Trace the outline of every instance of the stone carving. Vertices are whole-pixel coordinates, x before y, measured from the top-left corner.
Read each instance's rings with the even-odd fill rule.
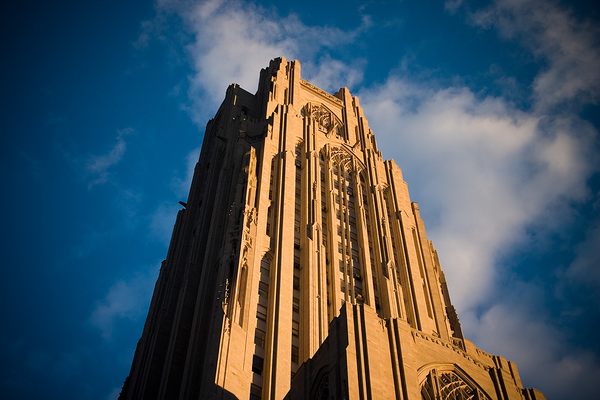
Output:
[[[242,243],[241,264],[243,268],[248,266],[248,255],[253,245],[253,238],[250,229],[252,224],[256,222],[256,208],[247,206],[243,213],[247,215],[246,224],[243,231]]]
[[[440,371],[432,370],[421,387],[421,396],[422,400],[432,400],[436,399],[445,400],[489,400],[489,397],[474,385],[466,381],[458,374],[453,371]]]
[[[302,117],[311,117],[318,125],[320,130],[329,137],[333,135],[339,138],[343,138],[343,125],[340,119],[330,110],[322,104],[317,104],[307,103],[302,111]]]
[[[229,301],[229,278],[226,278],[225,280],[223,294],[222,307],[224,312],[226,313]]]
[[[246,223],[246,227],[249,229],[251,225],[256,223],[256,207],[246,206],[244,212],[245,215],[247,215]]]
[[[352,157],[349,152],[336,147],[331,149],[330,158],[334,165],[338,165],[345,171],[352,171]]]

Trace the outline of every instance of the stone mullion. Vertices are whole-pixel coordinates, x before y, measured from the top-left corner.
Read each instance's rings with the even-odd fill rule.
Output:
[[[393,237],[396,244],[396,251],[395,255],[396,259],[395,271],[397,284],[397,288],[399,292],[399,305],[401,312],[401,316],[407,320],[410,320],[409,315],[414,319],[414,311],[407,309],[407,303],[410,304],[410,300],[409,293],[405,293],[405,290],[409,288],[409,285],[405,270],[406,270],[406,262],[402,240],[400,231],[401,229],[398,219],[398,215],[390,218],[390,221]],[[396,209],[396,214],[399,213]]]
[[[366,183],[367,197],[370,202],[370,220],[372,231],[373,260],[377,264],[371,269],[375,271],[373,279],[377,281],[381,309],[384,317],[389,317],[389,308],[387,302],[387,293],[385,289],[386,285],[385,278],[383,275],[381,267],[382,258],[380,241],[381,241],[377,200],[375,193],[377,182],[377,177],[373,163],[373,152],[367,149],[365,158],[367,166],[367,176]]]
[[[337,166],[338,187],[337,191],[338,199],[338,204],[340,216],[339,220],[340,226],[340,240],[342,253],[341,254],[341,259],[343,266],[343,271],[340,271],[339,264],[335,267],[338,272],[343,274],[344,286],[343,297],[345,302],[348,302],[349,298],[348,292],[349,290],[349,283],[347,275],[347,230],[348,226],[347,215],[347,208],[344,195],[345,193],[345,176],[340,159]],[[341,288],[341,282],[340,284],[340,290]],[[336,232],[337,234],[337,227]]]
[[[300,225],[301,235],[301,276],[300,307],[299,360],[300,364],[314,354],[320,343],[319,330],[313,327],[320,326],[318,290],[320,277],[318,273],[320,240],[316,227],[316,219],[315,214],[317,208],[315,204],[317,197],[315,190],[318,159],[315,163],[314,138],[314,121],[306,117],[303,121],[303,129],[304,147],[306,154],[302,153],[302,192],[303,218]],[[302,232],[308,232],[308,237]]]
[[[402,181],[398,182],[393,168],[399,169],[393,162],[385,165],[389,166],[388,171],[388,179],[390,183],[390,196],[395,212],[395,216],[390,216],[390,224],[395,237],[396,242],[397,260],[401,263],[396,266],[401,280],[401,292],[403,300],[402,307],[406,320],[416,329],[420,324],[418,316],[415,291],[411,277],[411,271],[406,238],[403,219],[403,214],[407,214],[400,205],[401,191]],[[406,192],[405,197],[409,196]]]
[[[391,275],[392,279],[393,289],[395,304],[397,315],[400,318],[404,317],[404,311],[402,305],[402,292],[399,283],[398,272],[396,268],[396,263],[394,263],[394,268],[391,268]]]
[[[299,142],[295,143],[294,164],[295,162],[294,177],[295,186],[299,184],[301,188],[294,186],[294,238],[292,280],[295,276],[296,236],[299,241],[299,268],[298,277],[300,281],[298,297],[299,306],[298,315],[298,366],[307,358],[310,351],[310,345],[312,341],[312,331],[308,328],[313,325],[314,313],[312,306],[313,288],[312,281],[314,280],[312,268],[313,262],[313,245],[310,239],[313,237],[311,219],[312,192],[308,188],[310,184],[310,176],[312,169],[307,158],[308,152],[306,148],[310,145],[310,141],[303,132]],[[292,323],[290,338],[293,347],[293,321]],[[299,221],[296,232],[296,212],[299,212]],[[290,311],[293,320],[293,314],[294,294]],[[297,182],[298,162],[300,170],[300,180]],[[300,195],[299,201],[297,197],[298,191]],[[300,146],[300,152],[295,151]],[[299,204],[298,210],[296,207],[298,200]],[[292,285],[292,294],[295,291]]]
[[[319,157],[319,153],[315,150],[314,157],[315,172],[314,176],[316,188],[315,193],[315,217],[316,225],[320,227],[317,235],[313,240],[313,244],[315,244],[316,254],[317,280],[318,287],[316,301],[318,309],[318,321],[319,345],[324,341],[328,333],[328,328],[327,289],[326,253],[322,238],[324,227],[321,226],[322,216],[322,211],[321,206],[322,202],[321,195],[322,191],[321,186],[321,169]]]
[[[381,227],[384,232],[384,239],[386,254],[386,259],[385,268],[388,274],[392,273],[390,277],[386,280],[389,305],[392,318],[399,318],[399,308],[397,294],[397,283],[393,272],[394,268],[391,267],[393,263],[393,247],[391,241],[392,241],[389,223],[389,217],[387,214],[387,206],[385,198],[385,189],[380,187],[377,191],[377,196],[381,205]]]
[[[255,200],[253,193],[256,188],[255,182],[256,152],[251,148],[244,157],[244,165],[242,169],[247,172],[247,180],[243,187],[237,186],[241,193],[236,193],[236,201],[240,201],[239,208],[244,210],[238,227],[237,220],[237,211],[228,217],[233,220],[233,227],[236,232],[235,237],[239,237],[240,241],[232,250],[237,254],[235,278],[229,283],[229,293],[228,310],[232,313],[231,318],[223,318],[221,332],[221,346],[217,364],[217,372],[214,381],[222,387],[227,387],[231,375],[236,373],[230,370],[229,362],[236,350],[235,345],[231,348],[232,343],[248,340],[248,334],[253,341],[255,329],[256,318],[249,318],[249,309],[253,309],[256,316],[254,297],[251,290],[254,267],[254,238],[256,237]],[[249,369],[244,370],[245,360],[250,360],[253,353],[253,347],[249,346],[241,358],[241,364],[240,368],[249,380],[252,375]]]
[[[292,317],[290,311],[292,307],[293,287],[293,256],[294,228],[293,219],[295,203],[295,139],[287,135],[290,117],[285,106],[279,106],[279,112],[275,115],[279,121],[279,133],[279,142],[276,166],[277,170],[274,188],[274,210],[273,219],[274,253],[269,290],[269,310],[267,318],[267,339],[263,371],[263,385],[262,398],[266,400],[281,398],[289,390],[291,363],[291,333]]]
[[[355,181],[355,202],[357,222],[357,229],[359,232],[359,241],[361,249],[358,250],[362,258],[361,263],[362,267],[363,281],[364,286],[363,290],[366,294],[364,302],[374,308],[376,307],[373,283],[372,268],[370,260],[370,252],[368,240],[368,229],[365,215],[368,211],[368,204],[365,208],[363,201],[363,195],[362,186],[360,183],[360,174],[357,172],[357,178]]]
[[[250,303],[248,311],[250,316],[248,328],[247,343],[253,343],[257,325],[257,312],[259,300],[259,289],[261,273],[261,265],[267,252],[271,251],[273,227],[269,236],[266,232],[266,228],[269,223],[273,226],[273,210],[270,222],[268,211],[270,207],[275,205],[275,198],[269,199],[270,182],[272,171],[272,166],[276,167],[276,163],[271,162],[278,152],[277,138],[274,134],[274,126],[270,124],[267,128],[267,134],[262,145],[260,156],[261,160],[257,191],[257,210],[256,237],[254,265],[252,272],[253,279],[251,289]],[[267,325],[265,329],[265,334],[262,352],[256,352],[255,344],[247,346],[247,352],[244,365],[244,373],[248,374],[248,381],[252,383],[252,361],[254,353],[263,356],[267,353],[267,341],[271,341],[271,331]],[[268,303],[272,298],[272,282],[269,283]],[[266,387],[265,382],[266,370],[262,372],[262,388]],[[275,267],[273,261],[269,268],[269,276]],[[272,313],[271,308],[267,302],[267,314]],[[273,182],[274,187],[277,182],[275,176]]]
[[[397,253],[399,248],[397,239],[398,235],[395,227],[396,223],[395,212],[396,208],[391,198],[392,187],[391,189],[391,182],[388,188],[388,193],[382,193],[383,200],[388,206],[385,211],[387,215],[386,220],[388,223],[389,241],[388,239],[390,252],[393,257],[393,268],[390,268],[392,276],[394,295],[398,316],[402,318],[406,316],[406,311],[404,307],[402,286],[400,285],[399,270],[398,266],[400,263],[400,255]],[[388,212],[391,211],[392,215]]]
[[[255,187],[254,177],[255,173],[256,155],[254,148],[250,147],[244,158],[243,170],[247,174],[246,181],[243,186],[238,188],[241,192],[239,197],[240,203],[233,218],[237,218],[237,213],[242,212],[240,220],[239,229],[240,242],[235,250],[238,254],[236,277],[233,282],[233,286],[231,292],[231,301],[234,305],[231,319],[243,328],[247,328],[248,322],[247,298],[249,293],[248,286],[251,285],[251,278],[250,269],[253,264],[254,252],[254,240],[252,239],[255,235],[254,198],[251,198]]]
[[[326,158],[327,176],[328,193],[327,206],[329,211],[328,215],[329,221],[330,233],[328,237],[331,258],[330,263],[331,278],[330,283],[331,304],[332,312],[332,318],[336,317],[341,305],[338,297],[339,289],[339,272],[338,268],[339,262],[339,258],[337,248],[337,221],[334,190],[335,191],[332,167],[331,153],[329,147],[328,149]]]
[[[350,179],[347,183],[346,192],[348,221],[348,229],[347,233],[348,237],[349,253],[349,272],[352,286],[354,287],[354,270],[353,251],[355,246],[353,243],[352,236],[353,228],[356,232],[356,242],[358,245],[358,227],[356,224],[358,217],[356,210],[356,206],[357,202],[356,197],[356,189],[355,185],[356,177],[356,166],[353,161],[352,168],[349,174]],[[354,228],[352,225],[351,217],[354,216]],[[360,249],[356,249],[359,255],[359,264],[360,262]],[[352,198],[354,204],[351,207],[350,202]],[[354,290],[352,295],[355,296]]]
[[[337,195],[339,199],[338,204],[340,212],[340,231],[341,255],[342,269],[337,268],[344,282],[344,286],[343,297],[345,302],[349,302],[349,282],[348,278],[347,255],[348,244],[347,243],[348,235],[347,230],[348,226],[347,215],[347,203],[345,197],[345,189],[346,183],[344,170],[342,168],[340,159],[337,167],[338,183]]]
[[[399,227],[403,249],[405,265],[406,281],[410,294],[410,301],[412,318],[413,318],[411,325],[417,329],[421,329],[421,317],[419,304],[417,296],[418,291],[418,287],[415,287],[415,284],[420,277],[418,276],[418,272],[414,271],[416,266],[417,270],[419,265],[415,266],[416,261],[411,256],[410,242],[412,238],[410,235],[410,230],[408,216],[404,210],[401,210],[398,215]]]
[[[432,384],[432,385],[436,398],[442,398],[442,396],[439,379],[439,374],[438,376],[437,370],[433,369],[431,373],[430,377]]]
[[[320,343],[318,332],[314,327],[319,326],[318,281],[319,248],[318,235],[314,221],[314,204],[316,197],[316,193],[312,190],[315,172],[314,151],[310,151],[305,158],[306,162],[306,167],[302,177],[307,182],[302,185],[306,192],[306,200],[301,203],[308,206],[307,213],[307,220],[301,224],[301,232],[304,226],[310,234],[310,238],[301,235],[305,239],[301,246],[302,256],[307,262],[301,262],[302,269],[301,272],[301,302],[300,315],[301,319],[300,328],[300,353],[299,363],[301,363],[315,352]]]
[[[394,317],[390,301],[391,293],[389,278],[384,273],[384,268],[387,269],[387,261],[385,251],[386,244],[383,239],[385,235],[383,228],[382,214],[383,206],[379,193],[379,178],[377,174],[377,166],[373,164],[380,160],[373,160],[377,157],[372,150],[368,150],[369,154],[368,160],[369,160],[371,192],[373,203],[374,224],[377,229],[377,235],[375,235],[374,247],[376,248],[378,266],[375,269],[379,277],[378,284],[382,310],[384,318]]]
[[[424,294],[430,296],[431,306],[434,320],[437,327],[438,333],[442,339],[449,340],[450,335],[447,329],[445,318],[446,316],[439,288],[439,282],[434,271],[433,258],[427,237],[426,238],[425,228],[417,203],[413,203],[412,205],[416,228],[419,241],[419,246],[421,253],[425,275],[426,285],[429,293]]]
[[[400,213],[396,197],[395,186],[392,172],[389,168],[386,162],[386,171],[388,175],[389,189],[387,196],[392,215],[388,215],[388,221],[391,235],[390,239],[395,244],[392,248],[395,261],[395,268],[393,268],[395,291],[396,289],[396,298],[400,316],[408,320],[408,311],[406,308],[406,299],[407,293],[404,293],[404,288],[406,284],[406,280],[403,275],[406,263],[400,231],[398,216]]]
[[[316,296],[310,300],[315,306],[317,317],[316,325],[310,327],[314,330],[317,326],[318,338],[315,349],[311,347],[309,356],[311,357],[328,335],[328,310],[327,299],[328,297],[326,255],[326,246],[323,246],[323,231],[325,227],[321,226],[322,222],[322,195],[321,180],[320,145],[317,140],[316,124],[312,123],[310,127],[311,149],[310,159],[314,166],[312,182],[314,195],[313,220],[312,230],[313,234],[312,243],[314,251],[315,284],[317,285]]]
[[[351,212],[353,210],[355,222],[354,228],[356,231],[356,239],[358,259],[360,275],[364,283],[363,263],[361,259],[362,256],[360,246],[357,245],[360,241],[359,224],[358,220],[360,219],[359,212],[357,207],[358,203],[357,195],[359,193],[357,189],[359,185],[358,168],[354,159],[352,161],[352,169],[350,173],[350,180],[348,184],[352,191],[354,200],[353,209],[350,208],[349,201],[348,204],[348,218],[350,219]],[[352,294],[353,302],[356,303],[356,295],[354,271],[353,247],[352,240],[352,232],[349,220],[349,229],[348,234],[350,247],[349,264],[349,277],[352,287]],[[365,290],[365,286],[363,282],[362,289],[362,301],[364,304]],[[347,196],[348,200],[350,199],[349,193]]]
[[[268,305],[266,323],[265,346],[265,354],[262,375],[263,386],[262,387],[262,398],[271,399],[271,392],[270,388],[274,383],[271,376],[273,354],[276,343],[274,337],[276,328],[274,325],[276,319],[275,302],[278,293],[276,286],[279,266],[277,261],[280,244],[278,239],[272,240],[279,236],[279,214],[280,202],[281,168],[282,161],[280,153],[273,156],[278,159],[272,165],[275,170],[273,180],[273,184],[271,206],[271,240],[273,255],[273,261],[270,266],[269,281]]]
[[[427,286],[426,276],[424,271],[425,267],[420,248],[419,240],[414,218],[411,211],[411,215],[409,218],[409,223],[406,227],[406,232],[405,239],[408,239],[409,255],[409,262],[412,281],[415,297],[415,306],[419,318],[418,329],[430,334],[435,328],[435,321],[432,314],[430,318],[427,305],[428,289],[423,286]]]
[[[355,299],[352,264],[352,260],[351,256],[352,252],[350,219],[350,212],[349,195],[347,189],[349,184],[349,180],[346,180],[346,173],[351,176],[351,172],[343,169],[344,179],[343,189],[340,194],[340,197],[344,199],[344,227],[343,231],[345,236],[343,251],[346,288],[346,294],[345,299],[350,302],[354,303]]]

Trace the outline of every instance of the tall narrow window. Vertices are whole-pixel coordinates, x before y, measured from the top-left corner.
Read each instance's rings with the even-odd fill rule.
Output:
[[[376,310],[381,316],[381,305],[375,259],[375,249],[373,241],[374,234],[371,219],[371,211],[369,190],[363,171],[360,175],[360,181],[363,205],[365,212],[365,222],[367,234],[367,238],[369,253],[369,259],[371,268],[372,280],[374,292],[374,301]]]
[[[295,200],[294,223],[294,240],[293,285],[292,325],[291,340],[292,345],[291,350],[291,376],[293,377],[299,366],[300,323],[300,313],[301,303],[300,299],[301,293],[301,264],[302,260],[301,245],[302,202],[302,154],[303,156],[302,142],[296,146],[295,159]]]
[[[258,300],[256,316],[256,325],[254,339],[254,345],[255,345],[252,371],[255,375],[253,380],[257,388],[258,398],[260,398],[260,390],[262,383],[262,372],[266,343],[267,321],[268,312],[269,290],[270,274],[271,260],[271,256],[268,252],[262,259],[260,267],[260,273],[258,289]]]
[[[321,225],[322,243],[325,255],[326,271],[326,280],[327,286],[326,290],[327,300],[328,321],[331,321],[333,317],[333,311],[331,310],[330,291],[331,290],[330,283],[332,278],[330,268],[331,261],[331,256],[329,252],[328,237],[328,216],[330,211],[328,207],[327,173],[328,169],[323,152],[319,155],[320,175],[321,212]]]

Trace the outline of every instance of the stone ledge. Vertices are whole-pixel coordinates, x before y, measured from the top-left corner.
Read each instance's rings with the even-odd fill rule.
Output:
[[[343,101],[331,94],[321,89],[305,80],[300,80],[300,83],[307,88],[331,101],[340,106],[343,107]]]

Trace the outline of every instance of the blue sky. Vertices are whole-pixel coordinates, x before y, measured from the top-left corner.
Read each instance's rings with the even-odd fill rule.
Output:
[[[113,399],[126,377],[161,261],[165,254],[178,202],[184,199],[207,119],[214,114],[229,83],[236,82],[254,92],[259,70],[273,57],[300,58],[304,77],[332,92],[346,85],[359,97],[386,158],[394,158],[403,169],[413,200],[419,201],[430,235],[439,251],[466,335],[484,348],[517,361],[526,384],[539,387],[552,399],[592,398],[600,376],[600,344],[595,338],[600,316],[600,218],[599,133],[600,61],[599,10],[593,3],[526,0],[419,2],[284,2],[189,1],[163,0],[156,2],[22,2],[1,8],[2,98],[0,178],[4,183],[0,204],[2,215],[0,315],[0,397],[14,399]]]

